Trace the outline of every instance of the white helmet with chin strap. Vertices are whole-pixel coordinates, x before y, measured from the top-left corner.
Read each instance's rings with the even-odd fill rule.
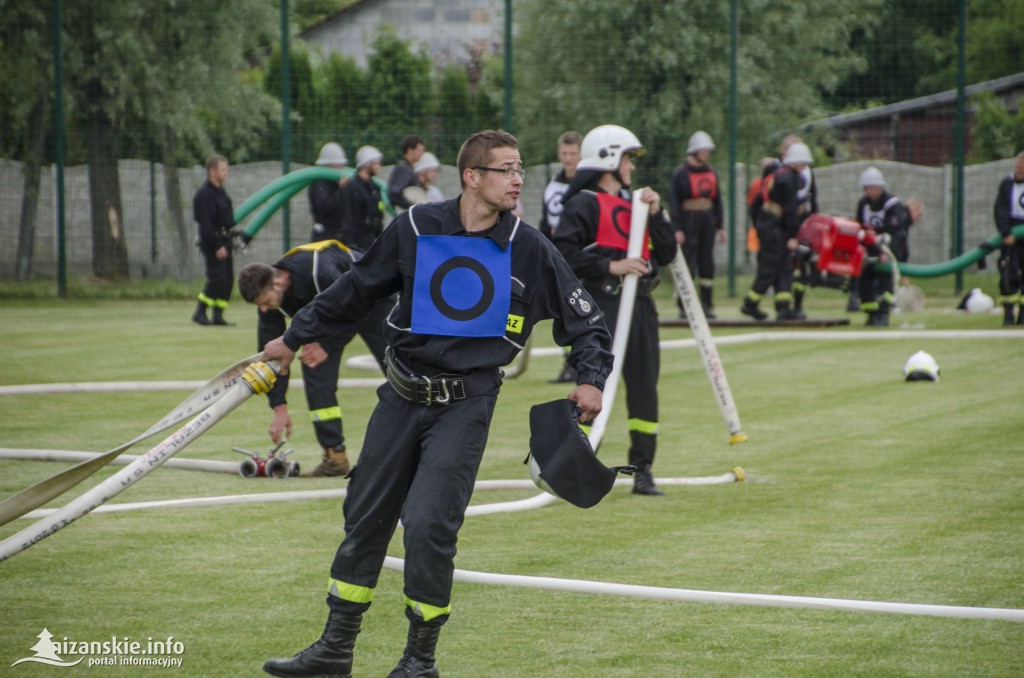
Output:
[[[702,130],[698,130],[691,135],[688,143],[687,154],[693,154],[703,150],[713,151],[716,147],[710,135]]]
[[[813,164],[813,157],[808,146],[800,141],[791,145],[787,150],[783,159],[783,163],[787,165],[802,164],[810,165]]]
[[[598,170],[608,172],[614,172],[618,170],[622,157],[627,153],[641,155],[645,149],[636,136],[626,128],[610,124],[597,127],[586,134],[581,145],[581,158],[576,170]]]
[[[887,184],[881,171],[872,166],[864,170],[859,177],[859,187],[886,187]]]

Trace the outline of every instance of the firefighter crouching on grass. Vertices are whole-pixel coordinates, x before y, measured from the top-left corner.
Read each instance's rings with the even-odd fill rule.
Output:
[[[616,125],[602,125],[589,132],[583,140],[577,173],[564,198],[564,209],[553,241],[594,299],[606,314],[608,327],[614,332],[619,312],[621,276],[634,273],[639,277],[629,339],[622,372],[625,384],[630,440],[628,463],[635,466],[633,494],[660,496],[651,471],[656,450],[658,417],[657,383],[660,367],[657,311],[650,294],[658,282],[657,266],[671,263],[677,250],[676,238],[669,219],[660,205],[660,195],[648,188],[643,189],[642,199],[649,207],[649,248],[647,237],[640,257],[626,258],[632,206],[629,192],[634,158],[645,150],[633,132]]]
[[[355,641],[363,615],[370,606],[391,538],[401,517],[405,552],[403,595],[409,627],[406,649],[390,677],[438,677],[435,655],[440,629],[449,617],[456,541],[475,484],[502,378],[500,367],[513,362],[539,320],[553,319],[552,332],[557,344],[573,346],[568,358],[578,375],[576,388],[566,396],[581,409],[580,422],[590,422],[601,409],[601,391],[612,366],[609,335],[600,310],[549,240],[514,215],[525,173],[515,137],[503,132],[484,130],[465,140],[457,160],[463,194],[447,202],[416,205],[398,216],[349,271],[298,313],[283,336],[267,344],[264,355],[288,367],[299,347],[349,329],[362,320],[375,301],[401,293],[386,325],[388,382],[377,389],[379,402],[369,421],[359,458],[351,473],[344,509],[345,536],[331,566],[327,598],[329,614],[321,639],[290,659],[269,659],[262,668],[273,676],[351,676]],[[303,352],[302,363],[317,362]]]
[[[770,288],[774,288],[777,320],[799,320],[801,315],[792,309],[793,253],[799,244],[796,237],[802,218],[800,212],[802,202],[800,194],[802,181],[801,173],[814,162],[809,149],[804,143],[798,142],[789,146],[783,159],[783,166],[764,179],[761,188],[761,198],[756,225],[760,248],[757,255],[757,269],[755,279],[744,299],[740,312],[757,320],[764,320],[769,316],[759,308],[760,301]]]
[[[858,284],[860,307],[867,315],[866,326],[888,326],[894,291],[893,275],[888,272],[876,271],[873,261],[886,261],[888,257],[880,246],[886,245],[898,262],[906,262],[909,257],[909,229],[921,215],[921,209],[911,209],[899,199],[886,191],[887,184],[881,171],[874,167],[869,167],[861,173],[858,182],[864,193],[856,206],[856,218],[864,228],[873,230],[876,236],[875,242],[866,245],[866,253],[872,261],[864,266]]]
[[[258,262],[248,264],[240,270],[238,277],[239,292],[244,299],[259,308],[258,347],[261,351],[268,342],[284,335],[287,317],[293,317],[317,295],[350,269],[353,261],[352,251],[336,240],[325,240],[294,248],[272,265]],[[315,367],[302,366],[305,395],[316,438],[323,451],[322,461],[309,475],[316,477],[348,475],[350,468],[344,441],[342,411],[337,399],[337,384],[343,350],[357,334],[362,337],[383,370],[385,345],[383,326],[391,304],[386,300],[373,306],[365,320],[345,332],[324,338],[306,347],[308,354],[322,353],[322,362]],[[273,413],[268,433],[275,444],[284,436],[291,437],[292,421],[288,412],[286,398],[289,376],[282,373],[266,396]]]

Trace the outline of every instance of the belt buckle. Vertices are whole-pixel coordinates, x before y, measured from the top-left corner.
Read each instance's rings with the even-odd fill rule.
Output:
[[[441,395],[435,397],[433,388],[434,382],[429,377],[424,375],[422,378],[426,387],[426,405],[430,406],[434,404],[443,405],[447,405],[451,399],[451,395],[448,390],[448,385],[446,380],[442,378],[436,382],[438,386]]]

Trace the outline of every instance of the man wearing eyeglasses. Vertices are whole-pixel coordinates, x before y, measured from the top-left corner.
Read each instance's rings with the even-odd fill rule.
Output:
[[[299,347],[335,335],[361,320],[376,300],[401,293],[386,325],[388,382],[377,390],[379,402],[368,424],[362,451],[353,469],[344,506],[346,534],[331,566],[328,596],[329,616],[321,639],[292,658],[267,660],[263,669],[274,676],[351,675],[354,646],[364,612],[369,608],[391,536],[401,518],[405,550],[404,593],[409,629],[407,646],[391,677],[438,676],[434,653],[440,629],[450,614],[453,565],[457,536],[471,495],[502,378],[501,367],[513,361],[538,321],[552,319],[555,342],[573,347],[568,359],[579,374],[576,387],[566,396],[580,409],[580,421],[591,421],[601,409],[601,393],[611,368],[610,338],[599,309],[550,241],[511,213],[519,198],[525,174],[515,138],[505,132],[485,131],[473,135],[462,145],[457,162],[463,193],[447,202],[416,205],[398,216],[348,272],[296,314],[284,336],[267,344],[264,357],[289,365]],[[303,365],[316,362],[303,351]]]
[[[648,229],[650,247],[645,246],[641,256],[629,258],[626,251],[632,208],[629,190],[634,169],[633,158],[645,152],[637,137],[627,129],[616,125],[601,125],[584,136],[576,175],[563,199],[564,208],[553,242],[607,316],[607,326],[614,330],[619,311],[621,279],[626,273],[639,276],[637,292],[622,373],[625,384],[630,440],[628,463],[639,468],[634,474],[633,494],[652,496],[663,494],[655,485],[652,469],[657,443],[658,405],[657,383],[660,367],[657,311],[649,293],[658,285],[657,266],[669,264],[675,256],[677,245],[673,228],[660,203],[660,196],[650,188],[644,188],[640,197],[649,209]]]

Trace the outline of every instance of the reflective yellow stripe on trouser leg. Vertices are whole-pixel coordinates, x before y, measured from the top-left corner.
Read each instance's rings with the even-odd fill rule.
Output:
[[[658,423],[635,418],[628,419],[628,430],[651,435],[656,435],[658,432]]]
[[[450,615],[451,609],[451,605],[442,608],[414,601],[403,594],[403,599],[406,605],[418,616],[422,618],[424,622],[428,622],[440,616]]]
[[[337,420],[341,420],[342,416],[340,405],[310,411],[310,420],[315,423]]]
[[[329,581],[329,587],[328,594],[343,600],[355,603],[367,604],[372,602],[374,593],[374,589],[362,586],[353,585],[336,579],[331,578]]]

